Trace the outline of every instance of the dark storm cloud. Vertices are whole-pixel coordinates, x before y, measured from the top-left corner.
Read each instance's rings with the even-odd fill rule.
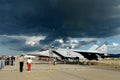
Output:
[[[120,18],[111,18],[111,16],[118,15],[120,12],[114,8],[120,5],[120,1],[118,0],[0,0],[0,34],[17,34],[36,35],[42,34],[44,35],[48,35],[53,38],[64,37],[89,37],[106,37],[118,34],[118,33],[114,31],[119,27],[120,23]]]

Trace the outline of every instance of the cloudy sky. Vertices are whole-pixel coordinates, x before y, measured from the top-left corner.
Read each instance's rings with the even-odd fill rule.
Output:
[[[108,42],[110,47],[112,48],[113,46],[117,47],[115,51],[119,50],[120,42],[120,0],[0,0],[0,54],[18,54],[22,52],[27,52],[34,51],[42,49],[47,48],[51,45],[53,45],[56,47],[64,47],[68,46],[74,48],[76,48],[84,46],[91,43],[96,44],[106,41]]]

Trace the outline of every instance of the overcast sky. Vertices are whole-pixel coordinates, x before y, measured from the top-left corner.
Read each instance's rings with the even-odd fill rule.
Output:
[[[120,42],[120,13],[120,0],[0,0],[0,54],[17,54],[21,52],[26,52],[39,50],[44,48],[48,48],[51,44],[57,47],[63,47],[70,46],[74,48],[80,47],[91,43],[98,44],[99,42],[103,42],[105,41],[109,42],[110,45],[119,46]]]

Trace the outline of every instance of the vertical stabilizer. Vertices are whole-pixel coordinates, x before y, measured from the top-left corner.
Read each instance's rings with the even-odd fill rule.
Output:
[[[104,42],[101,46],[96,49],[96,51],[100,53],[104,53],[107,54],[107,42]]]

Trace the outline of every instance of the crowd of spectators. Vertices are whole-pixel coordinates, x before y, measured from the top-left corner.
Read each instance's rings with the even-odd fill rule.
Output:
[[[7,66],[5,65],[9,65],[13,66],[14,65],[15,57],[13,56],[1,56],[0,58],[0,62],[1,60],[4,61],[4,65]]]

